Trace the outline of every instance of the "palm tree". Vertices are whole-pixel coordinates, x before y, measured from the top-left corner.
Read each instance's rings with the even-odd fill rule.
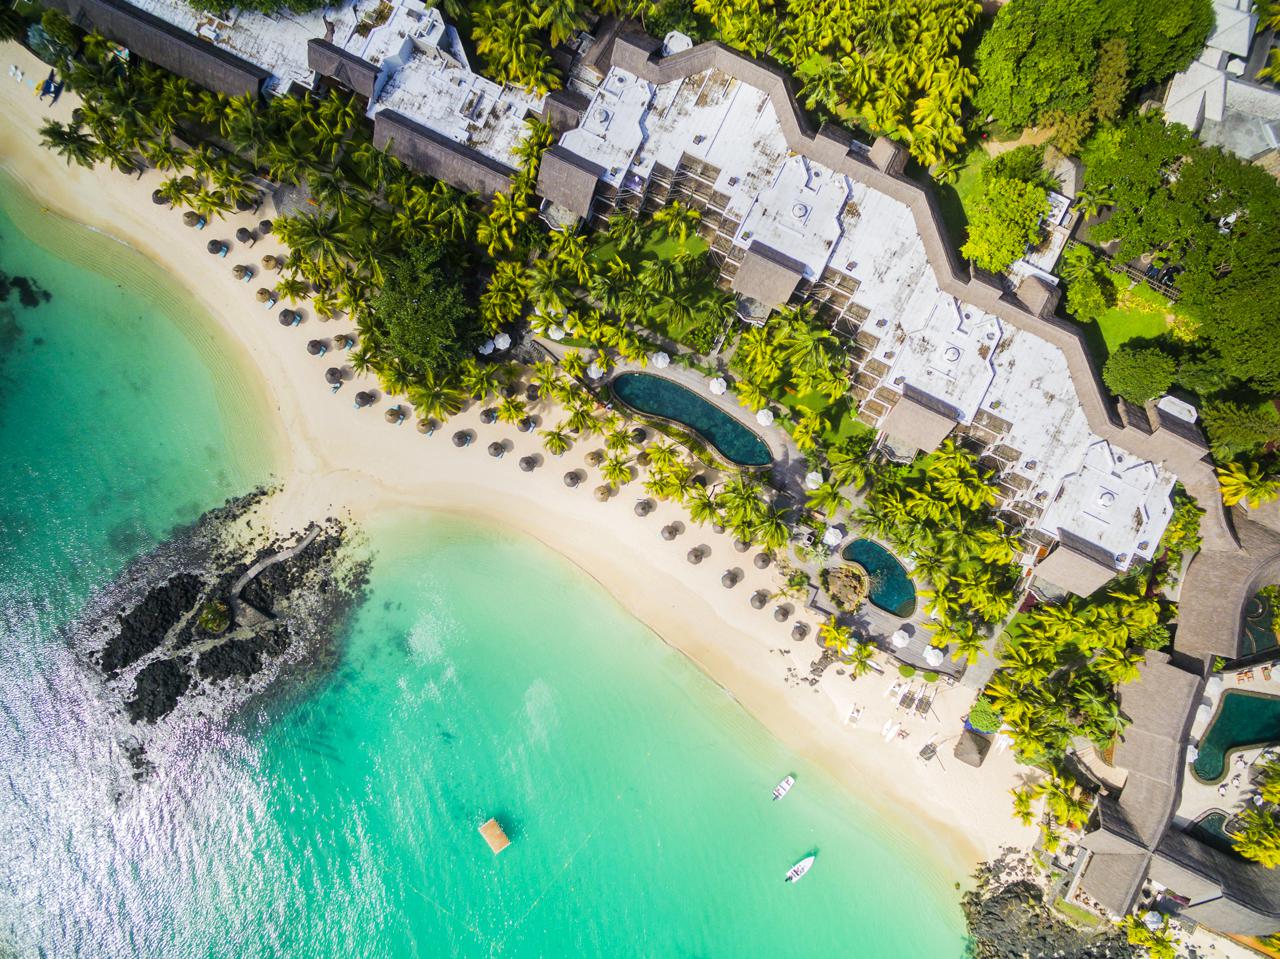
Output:
[[[738,381],[735,387],[739,403],[753,412],[758,412],[769,404],[771,398],[768,392],[750,379],[744,379]]]
[[[549,453],[555,456],[560,456],[566,453],[572,445],[570,436],[566,429],[566,424],[561,424],[553,428],[545,429],[540,432],[544,442],[544,446]]]
[[[1235,830],[1231,835],[1234,849],[1247,859],[1261,863],[1268,868],[1274,868],[1280,864],[1280,826],[1271,812],[1252,806],[1234,818]]]
[[[561,360],[561,366],[565,373],[574,379],[581,380],[585,375],[587,364],[580,351],[573,349],[566,353]]]
[[[295,305],[309,295],[311,291],[311,284],[295,277],[287,277],[279,280],[276,285],[276,290],[280,297],[286,298]]]
[[[1036,797],[1032,787],[1024,786],[1010,790],[1014,800],[1014,817],[1024,826],[1030,826],[1035,818],[1035,812],[1033,806]]]
[[[834,617],[830,617],[819,626],[819,637],[826,648],[833,649],[839,654],[843,655],[850,647],[853,642],[853,635],[851,629],[838,624]]]
[[[441,375],[434,371],[428,370],[408,391],[408,399],[422,417],[434,417],[445,421],[462,410],[466,402],[466,395],[452,377]]]
[[[517,397],[505,397],[497,406],[497,416],[500,421],[510,424],[518,423],[525,417],[527,410],[526,403]]]
[[[601,467],[602,478],[615,486],[623,486],[632,480],[633,474],[628,458],[618,455],[606,458]]]
[[[620,252],[625,252],[640,245],[643,241],[643,233],[637,220],[629,214],[623,213],[614,213],[608,218],[607,235]]]
[[[653,222],[659,226],[667,237],[676,237],[682,245],[687,242],[690,232],[696,228],[701,219],[701,213],[689,207],[677,200],[669,203],[653,215]]]
[[[847,660],[850,676],[855,679],[872,671],[874,647],[870,642],[856,642],[848,649]]]
[[[605,433],[604,443],[605,447],[609,452],[617,454],[624,454],[630,451],[632,444],[630,432],[624,424],[620,424]]]
[[[1265,475],[1258,463],[1232,462],[1216,470],[1224,504],[1229,507],[1245,501],[1250,508],[1256,509],[1265,503],[1275,500],[1280,494],[1280,475]]]
[[[73,163],[86,168],[93,168],[98,155],[98,142],[90,135],[82,130],[79,123],[62,124],[56,121],[49,121],[39,129],[42,145],[54,151],[64,158],[68,165]]]
[[[493,366],[480,364],[472,358],[468,358],[459,366],[459,371],[462,389],[474,399],[482,402],[492,394],[497,392],[500,387],[500,379],[497,371]]]
[[[783,512],[766,506],[752,530],[753,538],[768,550],[776,551],[782,549],[790,541],[790,529],[783,517]]]
[[[721,515],[718,498],[704,487],[695,487],[686,501],[688,506],[691,520],[701,525],[710,522],[714,524],[719,523],[721,519]]]
[[[826,481],[807,494],[807,502],[809,507],[825,514],[832,519],[843,509],[847,508],[850,504],[849,499],[843,495],[841,488],[831,481]]]

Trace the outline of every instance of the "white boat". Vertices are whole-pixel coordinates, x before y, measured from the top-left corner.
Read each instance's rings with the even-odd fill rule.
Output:
[[[801,878],[810,870],[816,859],[816,856],[810,855],[797,863],[787,871],[785,878],[785,882],[796,882]]]
[[[778,800],[784,797],[790,790],[795,782],[794,776],[787,775],[774,789],[772,795],[773,800]]]
[[[857,724],[863,712],[863,707],[860,705],[854,705],[847,716],[844,725]]]

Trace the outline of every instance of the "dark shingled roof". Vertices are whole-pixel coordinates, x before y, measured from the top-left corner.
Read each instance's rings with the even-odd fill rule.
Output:
[[[974,767],[981,767],[991,746],[991,739],[973,730],[966,729],[961,735],[956,744],[953,751],[954,756],[961,761]]]
[[[1091,855],[1080,878],[1080,885],[1088,894],[1114,915],[1123,916],[1130,910],[1146,877],[1150,854],[1145,851],[1129,853],[1095,853]]]
[[[95,30],[107,38],[128,48],[132,54],[188,79],[204,88],[230,96],[259,95],[269,72],[142,10],[119,0],[47,0],[46,5],[65,13],[75,25],[85,30]]]
[[[908,385],[902,396],[882,421],[879,428],[900,444],[906,444],[917,450],[931,451],[936,449],[957,425],[958,417],[944,404]]]
[[[1118,572],[1115,568],[1096,559],[1073,543],[1059,530],[1060,543],[1048,556],[1035,566],[1035,576],[1078,596],[1088,597],[1116,576]]]
[[[1278,521],[1273,510],[1269,507],[1257,511],[1233,510],[1232,517],[1241,551],[1203,549],[1192,561],[1181,587],[1175,648],[1180,652],[1205,661],[1219,655],[1232,660],[1239,655],[1242,620],[1246,604],[1261,586],[1280,581],[1280,533],[1269,527]]]
[[[540,196],[580,217],[586,217],[589,213],[596,189],[605,171],[604,167],[576,155],[557,144],[545,151],[541,159],[537,184],[537,192]]]
[[[487,198],[498,192],[509,191],[515,171],[503,164],[421,125],[395,111],[383,110],[374,115],[374,145],[391,153],[416,172],[442,181],[461,190],[477,193]]]
[[[1172,830],[1156,849],[1151,862],[1151,877],[1191,903],[1180,910],[1182,914],[1211,928],[1237,935],[1266,935],[1280,927],[1280,875],[1258,863],[1243,861],[1219,851],[1180,831]]]
[[[758,302],[771,309],[784,304],[790,299],[803,275],[803,264],[765,244],[754,240],[747,251],[731,285],[735,291]]]
[[[324,39],[315,38],[308,41],[308,64],[311,69],[369,100],[373,98],[376,82],[380,71],[378,67]]]

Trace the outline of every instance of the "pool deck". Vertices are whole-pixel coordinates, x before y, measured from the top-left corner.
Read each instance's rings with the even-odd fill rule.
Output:
[[[1196,821],[1209,811],[1218,810],[1231,816],[1252,805],[1254,790],[1250,774],[1253,765],[1269,747],[1263,745],[1230,751],[1227,760],[1228,767],[1226,776],[1220,783],[1208,784],[1196,779],[1188,763],[1179,804],[1175,812],[1175,820],[1183,825]],[[1205,700],[1212,708],[1208,714],[1197,717],[1190,730],[1190,742],[1198,743],[1216,718],[1223,696],[1231,690],[1245,691],[1280,696],[1280,665],[1270,672],[1270,679],[1264,679],[1261,667],[1224,673],[1222,689],[1206,695]]]

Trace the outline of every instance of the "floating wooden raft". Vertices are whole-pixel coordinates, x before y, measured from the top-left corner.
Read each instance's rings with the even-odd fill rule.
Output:
[[[492,818],[479,827],[479,831],[491,849],[494,854],[498,854],[510,845],[510,841],[501,826],[496,819]]]

